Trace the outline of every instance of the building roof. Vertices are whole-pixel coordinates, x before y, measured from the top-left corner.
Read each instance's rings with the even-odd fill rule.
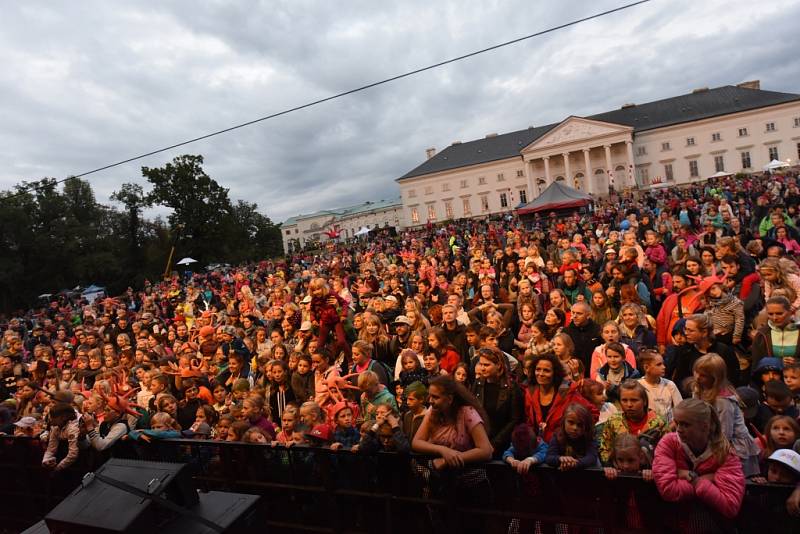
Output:
[[[633,132],[638,132],[754,109],[800,100],[800,95],[735,86],[724,86],[638,105],[626,106],[620,109],[589,116],[584,118],[635,127]],[[400,181],[414,177],[519,156],[522,149],[551,130],[560,123],[556,123],[545,126],[536,127],[463,143],[455,143],[421,164],[396,180]]]

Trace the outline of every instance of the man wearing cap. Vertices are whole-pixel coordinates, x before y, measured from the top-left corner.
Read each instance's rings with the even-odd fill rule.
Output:
[[[313,338],[313,326],[311,321],[303,321],[299,329],[296,334],[296,342],[294,347],[294,351],[299,352],[308,353],[308,347],[309,343]]]
[[[398,315],[393,322],[395,333],[389,341],[389,353],[391,358],[398,359],[401,351],[405,348],[407,348],[410,337],[410,330],[412,323],[410,319],[404,315]],[[400,366],[396,366],[395,371],[396,378],[399,378],[399,374],[401,370]]]

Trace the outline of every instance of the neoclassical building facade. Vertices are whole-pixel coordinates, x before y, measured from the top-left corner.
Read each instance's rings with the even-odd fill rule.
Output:
[[[456,142],[440,152],[428,148],[426,161],[396,180],[400,186],[402,203],[402,227],[413,227],[431,221],[480,216],[512,210],[518,205],[532,200],[553,181],[563,181],[571,186],[597,196],[608,195],[609,185],[619,189],[648,186],[656,183],[679,184],[704,179],[718,172],[755,172],[774,159],[796,164],[800,158],[800,95],[762,90],[758,81],[710,89],[698,89],[689,94],[644,104],[627,104],[616,110],[587,117],[570,116],[559,123],[535,127],[500,135],[490,134],[482,139],[462,143]]]

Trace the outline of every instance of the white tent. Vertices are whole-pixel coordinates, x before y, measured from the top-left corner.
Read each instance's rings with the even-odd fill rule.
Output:
[[[708,178],[719,178],[724,177],[731,176],[733,173],[722,171],[718,171],[713,175]]]
[[[193,259],[190,257],[186,257],[177,262],[177,265],[189,265],[193,263],[197,263],[197,260]]]
[[[776,160],[772,160],[770,163],[763,167],[764,172],[765,171],[769,171],[787,167],[791,166],[787,163],[782,161]]]
[[[96,299],[105,296],[105,287],[99,286],[92,284],[84,289],[82,293],[82,297],[86,299],[89,303],[93,303]]]
[[[361,236],[366,235],[370,232],[369,228],[365,227],[361,227],[354,235],[355,236]]]

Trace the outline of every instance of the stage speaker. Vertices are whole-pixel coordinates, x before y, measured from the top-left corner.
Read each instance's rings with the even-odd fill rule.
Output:
[[[157,527],[161,512],[155,509],[154,500],[148,496],[164,499],[183,508],[190,508],[200,501],[189,471],[185,464],[117,459],[110,459],[93,473],[87,474],[79,487],[53,509],[45,518],[49,531],[66,533],[79,532],[85,533],[102,532],[141,532]],[[139,496],[130,490],[139,491]],[[113,485],[114,481],[122,484]]]

